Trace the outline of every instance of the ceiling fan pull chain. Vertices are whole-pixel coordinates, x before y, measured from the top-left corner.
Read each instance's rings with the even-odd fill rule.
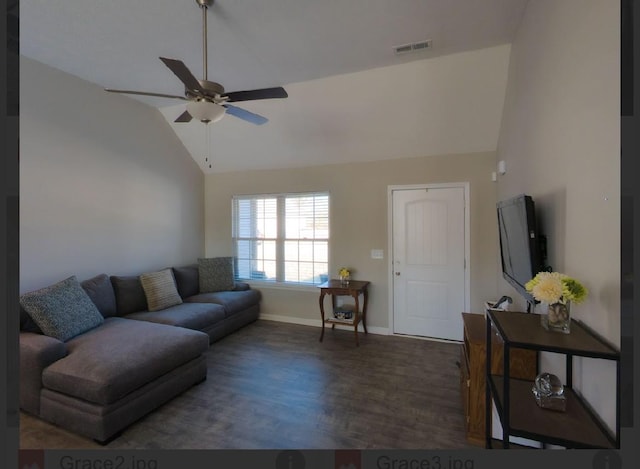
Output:
[[[206,158],[206,162],[208,162],[208,166],[210,170],[212,168],[211,159],[211,155],[210,134],[210,129],[208,125],[205,125],[206,139],[206,153],[207,157]]]

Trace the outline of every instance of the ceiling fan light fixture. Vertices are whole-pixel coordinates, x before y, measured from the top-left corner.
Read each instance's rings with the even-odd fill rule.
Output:
[[[187,103],[187,110],[192,117],[198,120],[206,123],[219,121],[224,115],[226,111],[224,107],[212,102],[203,100],[199,101],[195,101]]]

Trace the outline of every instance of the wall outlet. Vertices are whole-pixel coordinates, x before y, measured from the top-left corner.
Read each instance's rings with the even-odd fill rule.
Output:
[[[381,249],[372,249],[371,252],[371,258],[374,259],[383,259],[384,257],[383,250]]]

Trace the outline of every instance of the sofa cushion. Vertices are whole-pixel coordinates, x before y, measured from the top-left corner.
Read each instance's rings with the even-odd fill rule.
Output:
[[[249,284],[245,282],[237,282],[236,280],[235,285],[233,290],[238,291],[243,291],[250,290],[251,288],[250,284]]]
[[[183,303],[160,311],[149,311],[132,313],[126,316],[127,319],[133,319],[187,328],[197,330],[204,331],[219,322],[225,319],[225,314],[224,307],[218,304],[212,303]]]
[[[199,280],[198,263],[185,266],[172,268],[178,292],[183,299],[195,295],[199,293]]]
[[[140,275],[140,280],[145,293],[146,298],[149,311],[159,311],[182,303],[182,300],[177,290],[173,275],[172,270],[168,268],[157,272],[145,273]]]
[[[122,316],[133,312],[142,311],[147,309],[147,302],[145,293],[138,276],[111,276],[110,279],[115,293],[118,315]]]
[[[101,325],[104,318],[87,294],[82,288],[76,277],[72,276],[62,281],[39,290],[23,294],[20,299],[20,303],[44,334],[62,341],[66,341],[77,335]]]
[[[233,290],[235,282],[234,280],[233,257],[217,257],[215,258],[202,258],[198,259],[199,278],[199,293],[208,293],[229,290]]]
[[[243,291],[226,291],[211,293],[204,293],[190,297],[184,302],[193,303],[214,303],[223,306],[225,311],[225,317],[228,317],[247,309],[259,303],[261,298],[260,291],[251,289]]]
[[[111,317],[117,315],[116,299],[114,291],[108,275],[104,274],[101,274],[81,282],[82,287],[99,310],[103,317]]]
[[[67,342],[68,355],[49,366],[43,373],[43,384],[46,388],[91,402],[104,405],[114,402],[148,383],[197,357],[207,350],[209,345],[209,336],[204,333],[187,329],[116,317],[106,319],[102,325]]]

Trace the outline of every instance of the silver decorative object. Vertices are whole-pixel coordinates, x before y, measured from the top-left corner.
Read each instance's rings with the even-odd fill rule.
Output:
[[[566,409],[566,398],[564,394],[564,388],[559,378],[554,374],[543,372],[536,377],[532,391],[538,405],[542,408],[564,412]]]

